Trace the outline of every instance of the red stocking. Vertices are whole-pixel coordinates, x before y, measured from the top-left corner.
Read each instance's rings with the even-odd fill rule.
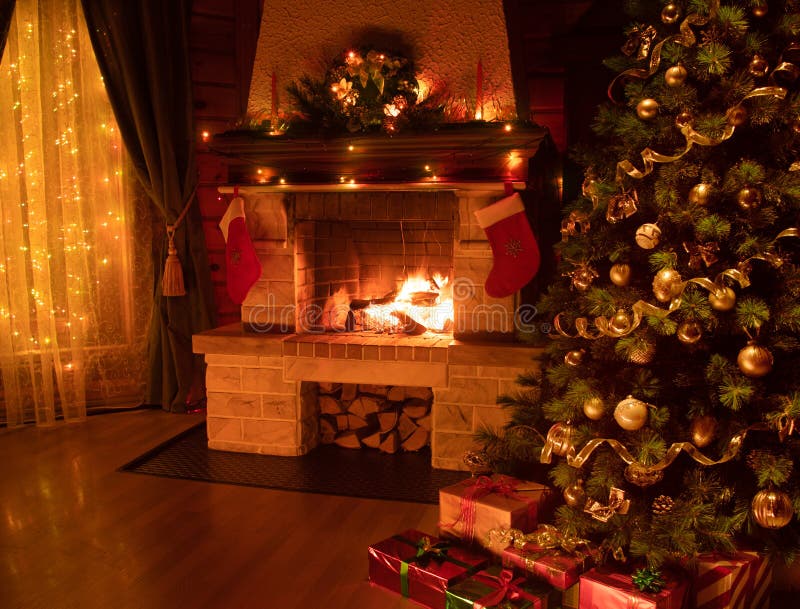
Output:
[[[513,294],[529,282],[537,273],[540,263],[540,252],[534,235],[525,214],[524,206],[519,194],[515,193],[475,212],[478,223],[486,232],[494,258],[493,265],[485,284],[486,293],[491,297],[500,298]]]
[[[226,260],[227,290],[232,300],[237,304],[241,304],[245,299],[250,289],[259,278],[262,271],[261,264],[257,256],[245,223],[244,202],[243,198],[236,196],[232,200],[219,225],[225,238],[226,244]]]

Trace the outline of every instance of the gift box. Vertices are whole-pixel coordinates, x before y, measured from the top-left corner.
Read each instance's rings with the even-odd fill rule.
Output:
[[[767,609],[769,605],[769,596],[772,572],[771,565],[766,557],[755,552],[740,551],[731,554],[715,553],[707,553],[699,555],[693,584],[693,593],[696,609]]]
[[[557,599],[558,593],[542,583],[529,581],[524,577],[514,577],[513,572],[495,565],[464,580],[448,589],[446,594],[447,598],[446,609],[486,609],[499,606],[517,609],[553,609],[558,606]]]
[[[476,542],[488,548],[488,533],[494,529],[518,529],[525,532],[535,529],[539,521],[552,504],[553,493],[549,487],[538,483],[522,481],[507,476],[495,475],[491,477],[484,476],[470,479],[439,490],[440,518],[440,530],[443,535],[456,537],[468,542]]]
[[[581,573],[585,571],[587,560],[581,557],[569,555],[558,550],[540,548],[536,551],[529,551],[533,548],[521,549],[510,545],[503,552],[501,557],[504,567],[517,567],[529,573],[535,577],[542,579],[555,588],[563,591],[577,583]]]
[[[400,594],[432,609],[445,609],[445,593],[449,586],[484,567],[487,562],[486,557],[466,548],[455,547],[437,538],[415,530],[410,530],[371,545],[369,549],[369,578],[372,583]]]
[[[633,582],[630,574],[602,571],[595,568],[588,571],[580,576],[580,590],[579,609],[681,609],[687,595],[688,583],[686,579],[676,574],[666,577],[666,583],[663,589],[657,593],[648,593],[640,591]]]

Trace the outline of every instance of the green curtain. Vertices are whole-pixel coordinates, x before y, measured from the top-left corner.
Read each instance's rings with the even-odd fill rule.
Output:
[[[15,0],[0,0],[0,57],[2,57],[15,5]]]
[[[140,182],[162,216],[162,226],[174,223],[188,201],[193,198],[197,180],[190,69],[188,53],[188,32],[191,0],[81,0],[94,48],[121,133]],[[153,313],[149,337],[149,375],[145,400],[151,404],[160,404],[165,411],[184,412],[204,398],[204,366],[202,356],[192,355],[192,334],[213,327],[213,293],[199,206],[195,200],[175,234],[175,243],[182,266],[187,295],[180,297],[164,297],[160,290],[166,251],[166,234],[155,247],[155,273]]]

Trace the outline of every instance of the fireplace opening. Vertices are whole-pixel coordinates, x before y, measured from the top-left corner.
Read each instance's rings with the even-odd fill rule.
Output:
[[[451,220],[341,221],[306,220],[296,223],[296,282],[298,314],[297,325],[299,332],[348,332],[419,335],[426,333],[452,334],[454,313],[453,306],[453,264],[454,228]]]

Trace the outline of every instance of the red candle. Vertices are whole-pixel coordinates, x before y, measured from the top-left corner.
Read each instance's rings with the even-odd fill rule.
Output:
[[[479,58],[477,66],[476,99],[476,103],[475,120],[483,120],[483,71],[481,58],[480,60]]]
[[[277,77],[275,72],[273,70],[271,77],[271,126],[273,130],[275,130],[278,117],[278,100]]]

